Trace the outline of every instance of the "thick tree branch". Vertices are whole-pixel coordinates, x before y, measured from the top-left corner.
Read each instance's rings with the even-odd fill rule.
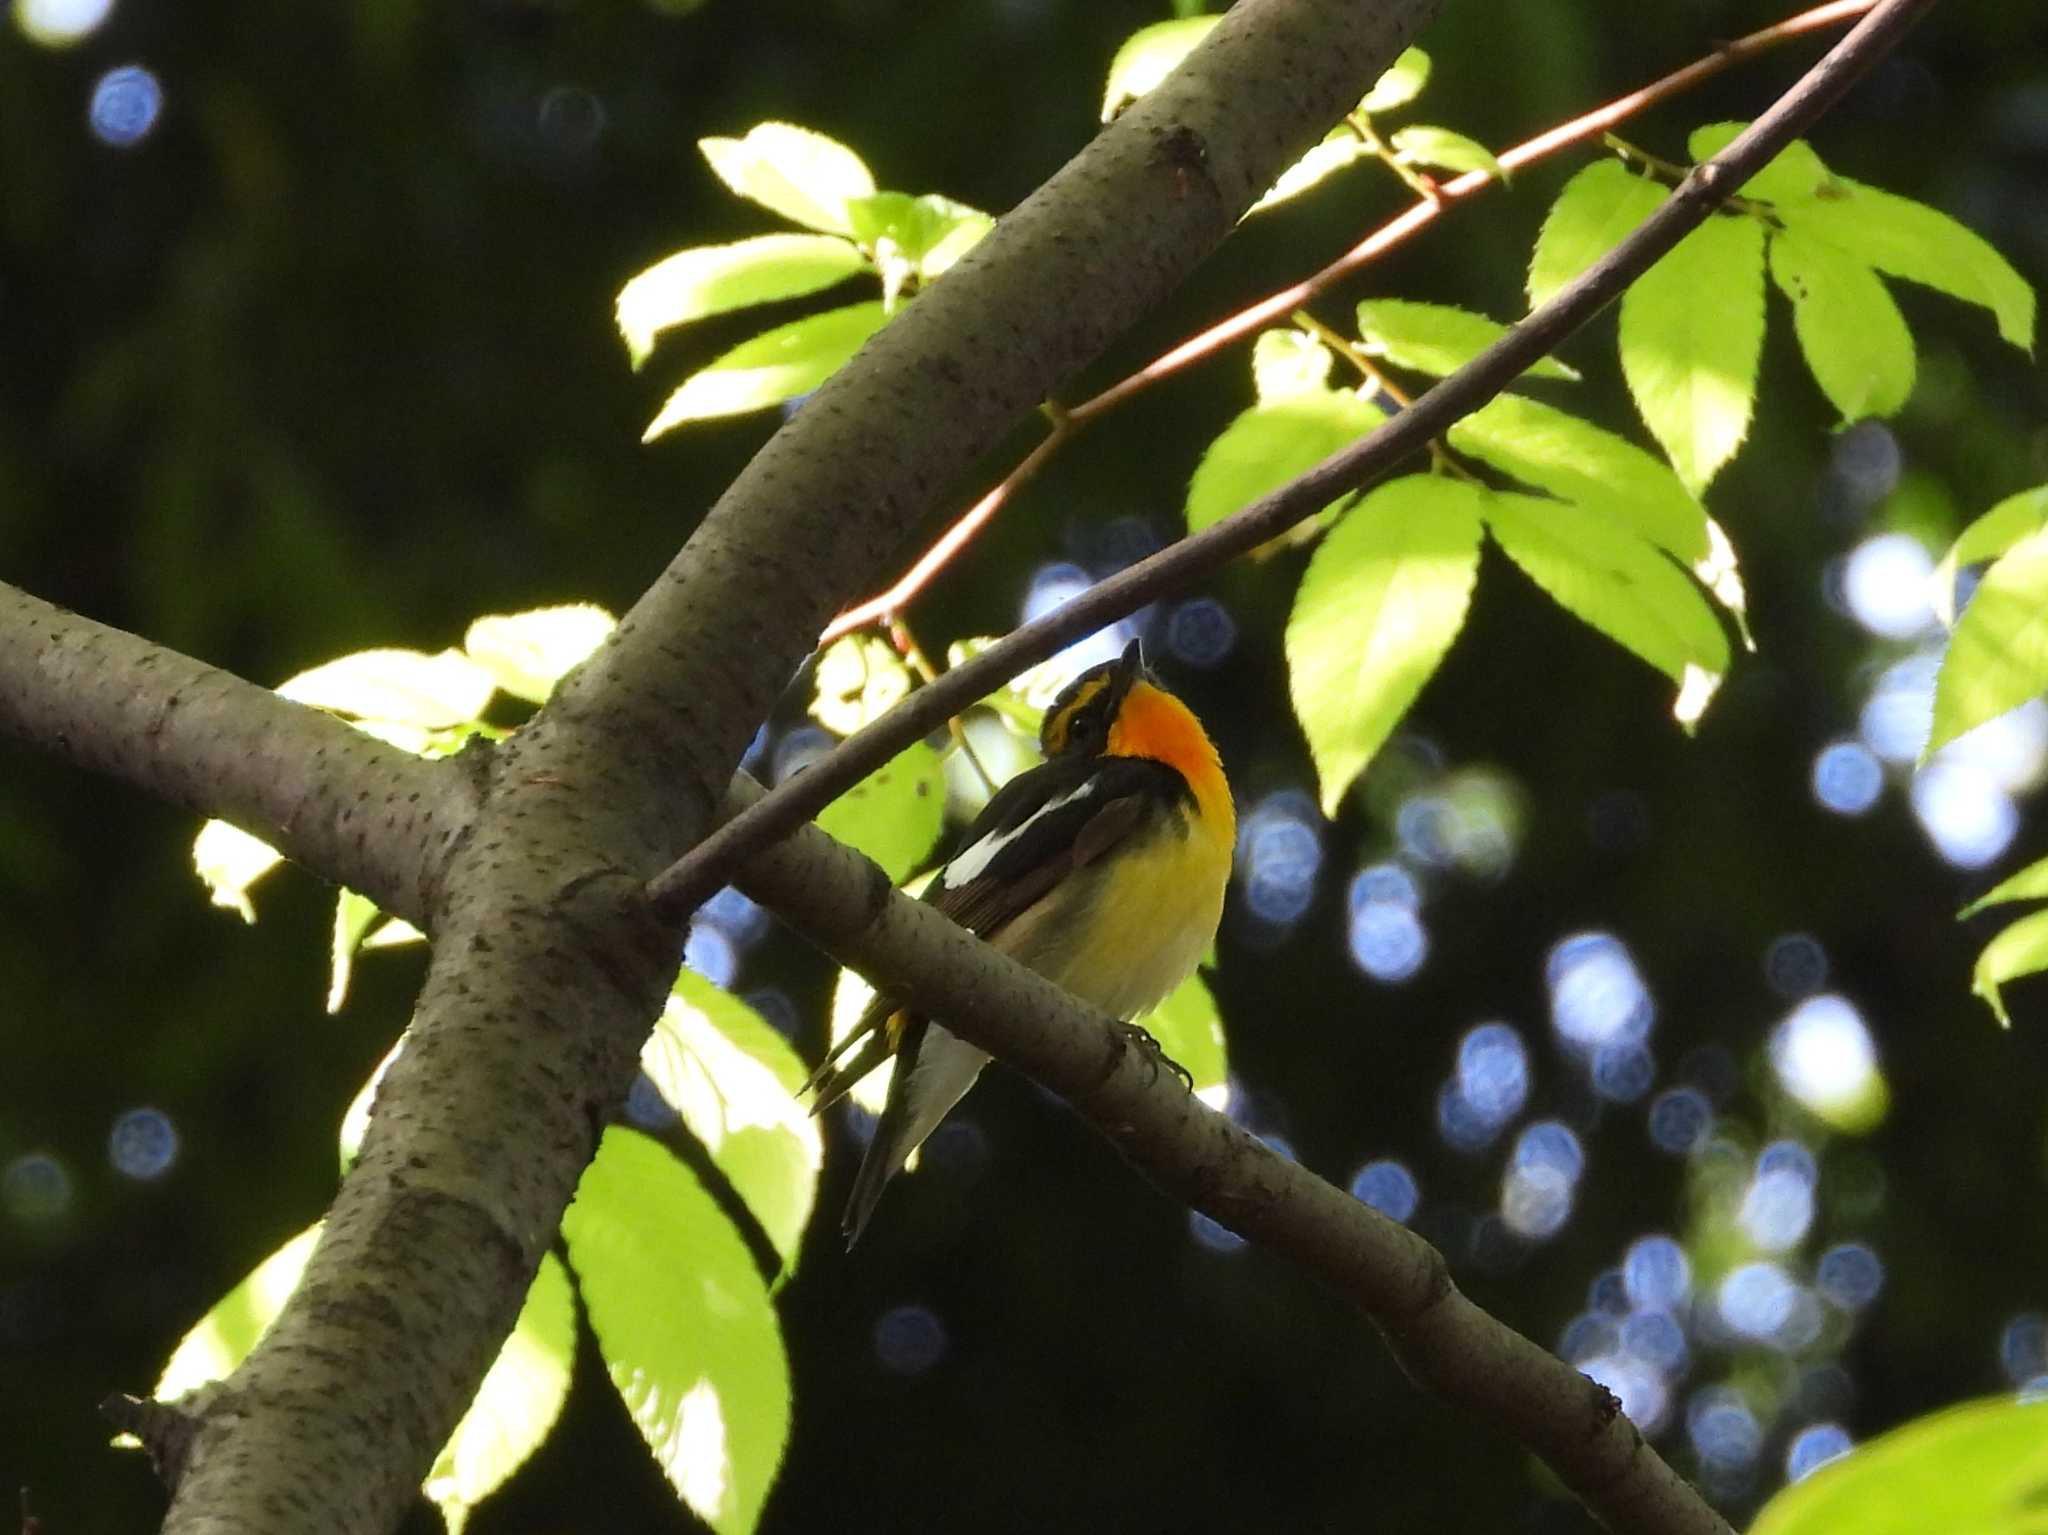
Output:
[[[200,1412],[166,1529],[380,1532],[405,1508],[506,1333],[601,1128],[620,1100],[679,957],[673,912],[659,921],[643,898],[646,877],[709,826],[743,746],[830,613],[877,578],[931,504],[1018,417],[1167,292],[1273,178],[1349,105],[1423,22],[1433,0],[1244,0],[1171,80],[1106,131],[815,395],[750,465],[599,653],[566,680],[532,723],[476,762],[482,803],[443,880],[432,961],[407,1047],[384,1078],[360,1157],[336,1198],[299,1288],[263,1340]]]
[[[1108,1020],[919,902],[893,891],[879,867],[810,826],[747,862],[738,885],[844,962],[1069,1100],[1165,1193],[1305,1268],[1368,1314],[1412,1379],[1534,1451],[1609,1529],[1629,1535],[1732,1535],[1727,1525],[1644,1440],[1607,1390],[1487,1313],[1456,1290],[1443,1257],[1423,1239],[1262,1144],[1257,1138],[1184,1091],[1173,1076],[1111,1029]],[[759,798],[760,791],[740,779],[727,803],[736,812]]]
[[[708,837],[649,884],[649,895],[663,910],[688,912],[722,884],[749,855],[794,829],[910,744],[1025,669],[1089,632],[1189,584],[1387,472],[1495,395],[1614,299],[1814,120],[1887,52],[1934,0],[1886,0],[1720,154],[1694,168],[1652,216],[1591,268],[1478,357],[1351,446],[1245,509],[1104,580],[906,697],[901,703]]]
[[[461,770],[404,753],[342,722],[213,667],[0,584],[0,732],[86,768],[114,776],[185,809],[231,821],[322,877],[368,894],[380,907],[424,927],[431,917],[446,856],[474,810]]]

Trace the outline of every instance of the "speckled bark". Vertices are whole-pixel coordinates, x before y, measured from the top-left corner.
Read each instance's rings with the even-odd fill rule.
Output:
[[[620,1099],[678,957],[673,930],[653,921],[640,894],[645,879],[706,830],[745,743],[831,611],[870,584],[933,503],[1003,431],[1161,297],[1228,232],[1241,210],[1355,99],[1426,18],[1435,0],[1245,0],[1178,75],[1112,126],[817,394],[753,462],[597,656],[565,681],[537,720],[476,766],[482,808],[445,868],[433,961],[407,1049],[385,1079],[360,1159],[338,1196],[299,1292],[224,1390],[200,1406],[166,1526],[171,1531],[381,1531],[396,1522],[506,1332],[602,1125]]]
[[[215,668],[0,584],[0,732],[86,768],[113,776],[197,814],[230,820],[322,877],[369,894],[383,908],[424,927],[436,904],[440,870],[474,807],[460,768],[427,762],[384,744],[339,721]]]
[[[1371,1317],[1412,1379],[1538,1454],[1608,1528],[1622,1535],[1732,1535],[1727,1525],[1643,1439],[1607,1390],[1473,1304],[1455,1288],[1443,1257],[1420,1237],[1266,1147],[1256,1137],[1193,1098],[1141,1051],[1121,1045],[1108,1020],[891,886],[875,865],[811,826],[746,864],[739,885],[834,954],[1068,1100],[1164,1192],[1315,1274]],[[760,790],[736,785],[729,809],[750,802]]]

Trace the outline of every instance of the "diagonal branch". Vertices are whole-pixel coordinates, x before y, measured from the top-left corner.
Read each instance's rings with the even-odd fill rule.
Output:
[[[450,763],[430,763],[229,673],[0,584],[0,733],[51,751],[77,766],[111,775],[198,814],[220,817],[261,838],[320,876],[368,894],[383,909],[425,927],[436,904],[444,859],[474,810],[462,773]]]
[[[1652,216],[1586,272],[1483,353],[1367,436],[1243,510],[1112,576],[909,695],[893,709],[724,825],[650,883],[648,896],[665,911],[689,911],[720,885],[747,856],[790,832],[914,741],[1025,669],[1086,634],[1196,580],[1387,472],[1491,398],[1609,303],[1827,109],[1892,47],[1934,0],[1884,0],[1775,104],[1715,157],[1695,167]]]
[[[1491,172],[1478,169],[1433,186],[1432,192],[1377,228],[1322,269],[1214,323],[1087,400],[1058,412],[1052,429],[1001,480],[949,526],[900,577],[881,592],[837,614],[820,635],[819,646],[901,611],[978,536],[1015,494],[1072,438],[1141,392],[1284,316],[1420,233],[1452,207],[1505,183]],[[1870,10],[1877,0],[1833,0],[1746,35],[1638,89],[1500,152],[1502,171],[1513,172],[1590,138],[1751,58],[1810,33],[1854,20]]]
[[[1185,1091],[1096,1014],[1043,978],[953,924],[931,907],[892,890],[881,869],[812,826],[804,828],[743,866],[737,883],[839,959],[1067,1099],[1166,1194],[1296,1263],[1365,1312],[1413,1380],[1537,1453],[1601,1522],[1620,1535],[1733,1535],[1728,1526],[1645,1441],[1608,1391],[1480,1308],[1456,1289],[1443,1256],[1420,1237],[1277,1153]],[[742,779],[727,801],[737,811],[761,792]]]

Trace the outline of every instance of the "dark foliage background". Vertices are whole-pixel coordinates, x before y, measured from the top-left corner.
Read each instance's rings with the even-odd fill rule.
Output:
[[[575,599],[627,605],[768,430],[757,417],[636,441],[668,386],[754,324],[706,325],[631,374],[609,319],[619,283],[666,251],[774,227],[715,184],[693,141],[786,117],[856,145],[887,185],[1006,208],[1090,135],[1104,66],[1121,38],[1164,13],[1136,0],[706,0],[705,4],[127,5],[74,47],[44,49],[0,21],[0,572],[40,594],[267,682],[353,648],[457,644],[470,616]],[[1777,1404],[1753,1470],[1716,1483],[1738,1515],[1778,1482],[1792,1432],[1826,1418],[1861,1436],[2007,1381],[2000,1330],[2048,1301],[2042,1270],[2043,992],[2023,987],[2007,1034],[1968,995],[1968,965],[1991,924],[1951,920],[1990,874],[1952,869],[1922,835],[1898,777],[1867,816],[1828,814],[1809,789],[1815,753],[1854,729],[1875,669],[1898,654],[1826,598],[1829,563],[1889,525],[1943,534],[2048,471],[2041,374],[1959,306],[1909,291],[1923,381],[1894,430],[1837,437],[1775,318],[1754,438],[1709,499],[1744,554],[1762,657],[1743,661],[1695,741],[1670,726],[1662,684],[1490,558],[1470,629],[1411,721],[1450,767],[1490,766],[1523,795],[1518,856],[1499,879],[1430,878],[1427,964],[1404,986],[1370,982],[1345,953],[1346,881],[1396,841],[1357,798],[1325,829],[1314,904],[1283,931],[1233,905],[1216,976],[1248,1118],[1339,1181],[1372,1156],[1402,1158],[1465,1284],[1514,1324],[1552,1343],[1636,1236],[1689,1229],[1688,1163],[1652,1147],[1641,1103],[1602,1107],[1552,1045],[1544,956],[1574,930],[1621,936],[1659,1005],[1657,1085],[1710,1084],[1737,1137],[1799,1136],[1820,1158],[1819,1214],[1803,1260],[1837,1239],[1867,1242],[1887,1271],[1876,1306],[1797,1358],[1696,1347],[1660,1442],[1690,1467],[1684,1394],[1731,1378]],[[1411,1390],[1349,1311],[1256,1252],[1215,1250],[1052,1101],[996,1072],[931,1172],[905,1182],[856,1256],[840,1256],[827,1219],[781,1305],[797,1383],[794,1439],[767,1529],[1584,1529],[1516,1450]],[[225,1287],[327,1202],[339,1113],[404,1020],[418,953],[369,960],[341,1018],[321,1013],[330,893],[290,872],[265,886],[255,931],[203,902],[185,818],[9,747],[0,754],[0,1169],[54,1158],[62,1198],[19,1178],[0,1210],[0,1475],[58,1535],[141,1527],[162,1504],[142,1459],[108,1451],[95,1400],[151,1383],[170,1344]],[[1837,168],[1957,212],[2039,281],[2048,277],[2048,48],[2027,6],[1954,0],[1826,124],[1816,143]],[[1250,396],[1241,353],[1156,392],[1066,454],[913,615],[925,644],[1006,626],[1045,561],[1112,561],[1140,528],[1168,538],[1200,447]],[[1425,42],[1438,61],[1422,114],[1498,145],[1531,134],[1783,13],[1755,2],[1451,4]],[[1464,1030],[1492,1018],[1522,1029],[1536,1078],[1528,1112],[1573,1124],[1590,1156],[1571,1222],[1549,1243],[1516,1249],[1491,1225],[1507,1138],[1474,1155],[1442,1143],[1434,1103]],[[1298,555],[1230,570],[1215,585],[1240,641],[1216,668],[1167,667],[1216,727],[1246,808],[1311,783],[1278,652]],[[1785,1104],[1762,1047],[1792,1003],[1767,982],[1767,947],[1809,933],[1875,1036],[1894,1111],[1867,1139],[1832,1136]],[[564,1426],[477,1529],[674,1528],[686,1524],[586,1351]],[[1253,225],[1098,371],[1098,380],[1333,253],[1400,203],[1392,181],[1361,172]],[[1515,314],[1532,233],[1574,155],[1449,218],[1357,287]],[[1695,122],[1755,113],[1815,52],[1809,44],[1733,74],[1628,133],[1670,155]],[[132,149],[87,131],[94,81],[138,61],[163,82],[162,120]],[[828,972],[785,936],[748,955],[741,985],[782,991],[815,1050]],[[139,1104],[169,1116],[179,1155],[151,1182],[109,1165],[110,1127]],[[1608,424],[1632,429],[1607,323],[1571,349]],[[915,1370],[876,1342],[889,1316],[935,1347]],[[2048,827],[2027,799],[2007,866],[2048,849]],[[854,1161],[840,1126],[822,1197],[836,1208]]]

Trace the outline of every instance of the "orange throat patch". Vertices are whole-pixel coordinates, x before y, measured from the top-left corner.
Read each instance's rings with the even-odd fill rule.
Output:
[[[1175,768],[1187,782],[1197,801],[1200,825],[1227,847],[1235,841],[1234,805],[1217,750],[1194,714],[1178,699],[1145,681],[1138,681],[1125,698],[1109,733],[1108,754],[1152,758]]]

